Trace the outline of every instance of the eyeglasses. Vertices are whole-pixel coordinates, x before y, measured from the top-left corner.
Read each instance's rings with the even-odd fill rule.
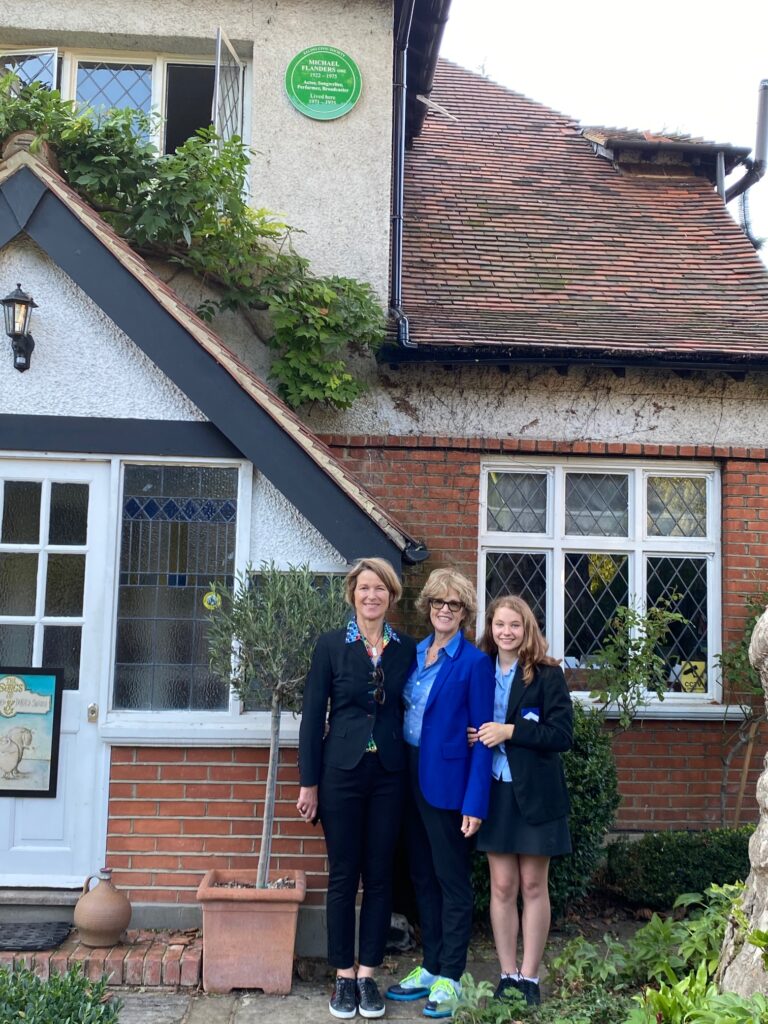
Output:
[[[379,705],[384,705],[386,698],[386,693],[384,687],[384,674],[381,666],[379,663],[373,670],[371,676],[374,686],[372,693],[373,700]]]
[[[438,611],[445,607],[449,609],[451,613],[457,613],[464,608],[463,602],[452,600],[446,600],[437,598],[433,598],[429,600],[429,605],[433,610]]]

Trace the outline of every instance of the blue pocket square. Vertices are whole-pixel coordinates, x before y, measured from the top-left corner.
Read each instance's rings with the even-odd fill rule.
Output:
[[[521,712],[523,720],[539,722],[540,718],[540,713],[539,708],[535,707],[530,708],[523,708]]]

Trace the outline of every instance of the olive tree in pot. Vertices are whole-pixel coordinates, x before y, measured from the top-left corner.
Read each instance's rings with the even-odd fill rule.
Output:
[[[282,871],[278,880],[269,873],[280,751],[281,712],[300,710],[302,690],[316,639],[323,632],[342,626],[347,616],[341,577],[319,576],[307,565],[279,568],[271,561],[238,577],[233,590],[213,583],[209,632],[209,649],[212,672],[229,682],[244,712],[256,705],[270,709],[270,742],[260,847],[257,870],[208,870],[197,891],[203,910],[203,984],[206,991],[225,992],[235,988],[258,988],[281,995],[290,991],[298,906],[304,899],[306,884],[302,871]]]

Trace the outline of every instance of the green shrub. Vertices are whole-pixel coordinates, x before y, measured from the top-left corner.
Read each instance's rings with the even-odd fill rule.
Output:
[[[56,1021],[65,1024],[117,1024],[120,1007],[119,1001],[105,1001],[108,997],[106,981],[93,982],[84,977],[81,965],[77,965],[65,974],[52,974],[47,981],[43,981],[26,967],[0,968],[0,1022],[20,1021],[26,1024],[51,1024]]]
[[[612,823],[620,800],[610,735],[604,727],[602,714],[585,709],[578,702],[574,707],[574,746],[563,758],[571,802],[570,827],[573,851],[571,855],[553,859],[550,870],[550,892],[554,916],[562,915],[569,903],[584,894],[603,855],[603,840]],[[486,854],[476,854],[473,865],[473,881],[476,913],[483,914],[488,910],[490,901],[489,875]]]
[[[712,883],[723,885],[746,879],[749,868],[748,843],[755,826],[749,826],[697,832],[671,832],[647,834],[637,841],[622,839],[608,846],[604,879],[605,887],[629,905],[660,910],[669,909],[681,893],[704,890]]]

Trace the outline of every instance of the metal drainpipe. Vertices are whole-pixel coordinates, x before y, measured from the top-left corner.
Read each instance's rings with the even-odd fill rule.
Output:
[[[404,0],[397,29],[394,59],[393,94],[393,150],[392,169],[391,270],[390,311],[396,320],[398,344],[407,348],[418,347],[410,338],[408,320],[402,308],[402,289],[404,182],[405,142],[407,83],[407,54],[416,0]]]
[[[762,178],[766,170],[766,160],[768,149],[768,79],[763,79],[760,84],[759,93],[756,141],[754,156],[751,161],[746,161],[748,169],[745,175],[725,192],[726,203],[740,195]]]

